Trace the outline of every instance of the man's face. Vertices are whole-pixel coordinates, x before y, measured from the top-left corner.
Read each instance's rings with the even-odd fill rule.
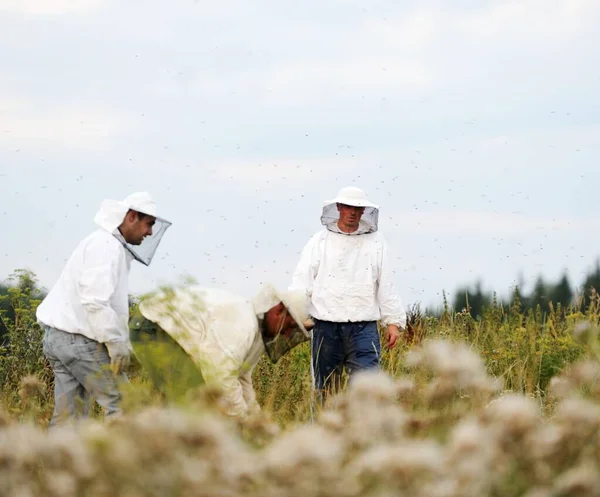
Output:
[[[146,236],[152,235],[152,230],[156,220],[154,217],[147,215],[140,214],[131,210],[127,215],[122,226],[121,233],[127,242],[133,245],[140,245]]]
[[[345,204],[338,203],[337,207],[340,214],[340,220],[339,222],[342,228],[346,228],[347,230],[354,231],[358,228],[360,220],[364,212],[365,208],[361,207],[350,206]]]
[[[280,303],[265,313],[266,333],[269,337],[275,337],[279,332],[286,336],[290,334],[298,327],[295,321],[282,303]]]

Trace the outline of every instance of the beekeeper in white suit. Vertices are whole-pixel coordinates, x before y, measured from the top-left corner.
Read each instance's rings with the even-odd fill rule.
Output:
[[[346,368],[351,376],[358,371],[379,367],[381,352],[378,322],[385,327],[386,344],[390,349],[395,347],[401,332],[405,330],[407,316],[395,284],[387,241],[378,228],[379,206],[368,200],[362,189],[353,186],[342,188],[336,197],[324,203],[321,214],[322,229],[313,235],[303,249],[298,263],[294,272],[290,288],[304,290],[310,298],[309,312],[315,322],[312,339],[311,362],[314,386],[323,399],[326,393],[339,390],[342,368]]]
[[[171,392],[178,389],[178,395],[185,395],[187,390],[201,384],[213,385],[221,389],[228,414],[239,419],[260,411],[252,383],[252,371],[265,351],[273,363],[294,347],[310,338],[309,332],[313,324],[308,315],[308,300],[304,291],[292,291],[278,292],[272,285],[266,284],[251,300],[225,290],[195,286],[163,290],[142,298],[138,312],[131,317],[130,326],[133,345],[137,357],[148,370],[155,385],[162,385]],[[166,345],[153,355],[146,352],[157,342]]]
[[[156,204],[148,193],[137,192],[122,200],[103,200],[94,220],[99,228],[80,242],[71,256],[56,283],[37,309],[37,321],[44,328],[43,350],[52,367],[55,377],[55,406],[50,425],[54,426],[63,418],[88,417],[91,396],[99,403],[107,416],[120,413],[120,395],[117,385],[117,376],[126,379],[123,369],[128,365],[131,349],[128,326],[129,311],[128,278],[131,261],[136,260],[148,267],[163,236],[171,223],[157,216]]]

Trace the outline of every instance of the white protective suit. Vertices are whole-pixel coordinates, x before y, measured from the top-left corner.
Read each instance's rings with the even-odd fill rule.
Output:
[[[309,336],[302,324],[308,319],[308,303],[304,292],[278,292],[270,285],[265,285],[252,301],[225,290],[198,286],[190,286],[174,290],[163,291],[142,299],[139,308],[145,318],[157,324],[176,341],[198,366],[206,383],[216,385],[222,389],[229,415],[241,418],[260,411],[252,383],[252,371],[265,351],[261,330],[264,314],[282,300],[308,340]]]
[[[393,275],[389,261],[388,245],[384,237],[378,230],[378,206],[367,201],[361,189],[349,187],[341,190],[337,198],[325,203],[321,219],[325,228],[313,235],[304,248],[293,275],[290,289],[303,289],[310,299],[309,314],[316,319],[333,322],[380,321],[383,326],[393,324],[405,329],[406,323],[406,313],[393,281]],[[337,202],[366,207],[357,232],[350,234],[343,233],[337,225],[339,214],[336,206]]]
[[[69,259],[57,282],[37,309],[37,321],[43,324],[70,333],[80,334],[101,343],[118,342],[129,342],[128,319],[129,315],[128,276],[131,262],[134,258],[149,263],[164,232],[171,223],[158,217],[156,228],[148,241],[144,240],[140,248],[129,246],[117,230],[130,208],[156,217],[156,206],[147,193],[134,193],[122,201],[104,200],[94,220],[100,228],[81,241]],[[137,252],[146,242],[151,248],[151,253],[147,253],[142,257]]]

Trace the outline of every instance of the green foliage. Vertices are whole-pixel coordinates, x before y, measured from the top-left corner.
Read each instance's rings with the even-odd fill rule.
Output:
[[[6,331],[0,347],[0,383],[2,387],[2,396],[5,403],[20,408],[24,405],[23,399],[19,396],[22,380],[27,377],[36,376],[46,386],[42,389],[45,396],[44,401],[49,400],[47,392],[51,392],[52,380],[52,372],[43,354],[42,345],[43,332],[36,321],[36,310],[41,301],[43,294],[37,285],[37,280],[33,272],[23,269],[17,269],[8,279],[8,286],[5,295],[0,296],[0,318]]]
[[[586,346],[576,341],[573,336],[573,329],[577,322],[584,319],[597,323],[600,316],[600,298],[590,303],[585,313],[580,310],[555,308],[550,301],[548,314],[543,314],[539,307],[535,310],[523,308],[519,291],[516,289],[511,303],[506,308],[493,299],[491,305],[482,309],[482,316],[477,320],[466,309],[461,312],[455,312],[448,309],[439,317],[421,316],[417,305],[410,312],[411,334],[395,349],[390,351],[383,347],[382,354],[382,369],[397,378],[409,373],[404,364],[405,353],[422,341],[440,338],[468,343],[482,358],[490,375],[502,379],[507,390],[537,396],[541,402],[545,401],[550,380],[586,353]],[[280,422],[292,420],[307,420],[311,410],[311,378],[308,346],[298,346],[274,366],[266,358],[262,359],[255,371],[255,385],[260,403],[269,407]],[[382,344],[385,338],[381,329]]]
[[[549,283],[539,275],[530,293],[526,294],[517,286],[509,297],[502,302],[502,306],[509,307],[515,302],[515,293],[517,293],[520,304],[524,310],[535,310],[539,306],[543,313],[549,313],[553,304],[556,309],[559,304],[562,309],[566,309],[570,307],[580,308],[587,310],[592,300],[591,293],[600,288],[600,261],[595,264],[594,270],[588,274],[580,288],[573,288],[565,272],[556,283]],[[479,318],[484,314],[485,308],[490,306],[496,295],[487,293],[482,290],[481,283],[477,282],[474,288],[462,287],[455,292],[455,296],[452,306],[453,310],[459,312],[465,309],[474,317]]]
[[[510,301],[500,301],[495,294],[486,295],[479,284],[473,293],[466,292],[467,304],[458,311],[449,303],[444,292],[442,312],[437,315],[427,315],[416,305],[409,309],[409,331],[397,348],[389,352],[384,345],[381,360],[383,370],[397,378],[410,373],[405,364],[405,353],[424,341],[438,338],[466,342],[481,356],[490,374],[502,379],[507,389],[536,396],[544,403],[551,379],[585,354],[586,346],[573,339],[573,328],[582,318],[597,323],[600,310],[598,294],[592,289],[583,300],[566,304],[563,297],[569,295],[568,281],[564,278],[551,290],[540,278],[531,295],[523,295],[519,287],[515,288]],[[0,377],[3,387],[2,401],[18,416],[22,416],[32,405],[22,399],[23,382],[34,385],[32,378],[37,378],[42,386],[28,389],[38,392],[39,401],[36,408],[48,419],[52,410],[53,375],[42,353],[42,331],[36,323],[35,312],[43,295],[32,272],[18,269],[10,277],[0,301],[0,317],[6,330],[0,355]],[[253,379],[258,401],[282,425],[311,419],[314,415],[309,343],[303,343],[273,365],[265,355],[255,369]],[[126,404],[128,412],[135,410],[137,404],[154,404],[160,399],[147,371],[135,360],[129,371],[131,383],[127,388]],[[136,313],[138,298],[131,297],[131,312]],[[594,282],[597,275],[591,275],[585,283]],[[550,296],[559,298],[555,305]]]

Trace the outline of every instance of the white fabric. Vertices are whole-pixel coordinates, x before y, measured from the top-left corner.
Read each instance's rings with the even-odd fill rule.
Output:
[[[307,311],[309,303],[305,292],[299,291],[285,291],[279,292],[271,284],[265,284],[253,299],[253,304],[258,315],[262,317],[268,310],[275,306],[280,302],[282,302],[304,335],[309,339],[310,335],[305,327],[306,321],[310,318]]]
[[[363,190],[357,187],[344,187],[339,191],[337,196],[333,199],[325,201],[325,205],[330,205],[338,203],[359,207],[369,207],[379,209],[378,205],[373,203],[366,198],[366,195]]]
[[[145,214],[149,215],[163,221],[167,221],[157,216],[157,212],[156,203],[148,193],[144,192],[137,192],[128,196],[122,201],[107,199],[102,201],[100,208],[95,217],[95,222],[109,232],[114,233],[124,220],[125,216],[130,209]]]
[[[137,192],[128,196],[122,201],[106,199],[102,202],[100,208],[95,217],[95,222],[104,229],[113,234],[125,247],[134,257],[137,261],[147,266],[150,264],[165,232],[171,226],[171,222],[157,216],[157,210],[155,202],[149,194],[145,192]],[[140,245],[132,245],[127,242],[118,230],[126,215],[130,209],[145,214],[149,215],[155,218],[155,223],[152,230],[152,235],[147,236]]]
[[[215,384],[223,390],[230,415],[242,417],[259,410],[252,384],[252,371],[264,353],[265,349],[258,321],[267,311],[285,298],[301,292],[284,292],[280,295],[269,285],[265,285],[252,301],[222,289],[208,288],[195,285],[176,289],[167,289],[142,299],[139,309],[144,317],[157,324],[177,342],[194,361],[201,371],[206,382]],[[294,299],[290,298],[290,312],[302,318],[308,318],[305,299],[297,299],[296,303],[304,301],[304,309],[301,303],[294,307]]]
[[[192,286],[169,291],[162,292],[144,299],[140,302],[140,311],[144,317],[156,323],[176,341],[188,354],[201,370],[205,381],[216,384],[222,388],[229,408],[229,415],[243,417],[256,408],[252,386],[251,372],[264,352],[264,347],[259,328],[258,313],[251,301],[224,290]]]
[[[393,276],[389,262],[388,245],[382,234],[378,232],[364,234],[350,235],[323,229],[312,236],[304,248],[292,278],[290,289],[303,289],[310,298],[309,314],[317,319],[334,322],[363,321],[379,320],[383,325],[394,324],[406,328],[406,312],[393,282]]]
[[[44,324],[69,333],[77,333],[99,342],[128,341],[128,318],[129,314],[128,297],[128,276],[132,257],[115,237],[105,230],[98,230],[81,241],[69,259],[58,280],[37,309],[37,320]]]
[[[373,203],[367,199],[364,191],[356,187],[345,187],[340,190],[335,198],[324,202],[321,218],[321,223],[331,231],[337,232],[341,232],[337,224],[339,220],[339,214],[337,203],[358,207],[364,207],[364,211],[361,218],[358,229],[352,234],[362,234],[373,233],[378,230],[379,206]]]
[[[44,324],[69,333],[77,333],[102,343],[111,342],[129,342],[128,319],[129,315],[128,276],[133,255],[114,234],[130,208],[138,209],[153,216],[156,212],[156,208],[148,193],[134,193],[123,201],[103,200],[94,220],[101,229],[93,233],[80,242],[71,256],[56,283],[37,309],[37,320]]]

